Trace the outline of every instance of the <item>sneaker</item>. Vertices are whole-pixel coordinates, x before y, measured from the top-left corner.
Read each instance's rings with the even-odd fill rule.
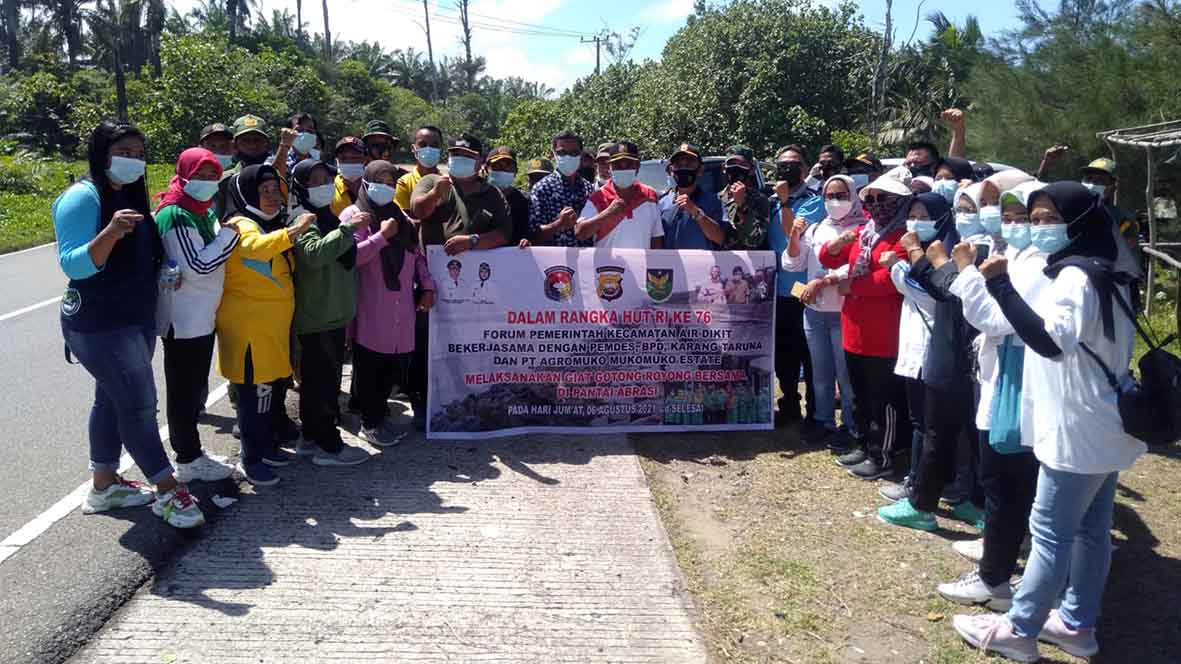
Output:
[[[974,527],[979,531],[983,532],[985,528],[984,517],[984,512],[969,501],[965,501],[954,506],[952,513],[953,518],[964,522]]]
[[[292,458],[290,454],[280,449],[275,449],[267,450],[262,453],[262,463],[272,467],[287,467],[291,462]]]
[[[92,485],[81,503],[81,511],[85,514],[91,514],[116,509],[141,506],[151,503],[157,496],[144,484],[136,481],[128,480],[116,475],[115,481],[102,491],[96,491]]]
[[[971,606],[976,605],[982,605],[991,610],[1001,612],[1007,612],[1012,605],[1013,593],[1008,581],[991,587],[980,578],[978,569],[974,569],[952,582],[941,584],[937,587],[938,593],[947,600],[959,604]]]
[[[891,468],[882,466],[872,459],[868,459],[863,462],[847,469],[849,474],[862,480],[871,481],[891,476],[893,472]]]
[[[932,513],[920,511],[913,507],[908,498],[878,509],[878,519],[885,523],[930,532],[938,530],[938,523]]]
[[[852,451],[861,447],[861,440],[850,434],[846,428],[842,428],[831,435],[826,442],[826,446],[829,450],[842,455]]]
[[[226,459],[208,454],[203,454],[190,463],[177,463],[175,475],[178,482],[185,483],[196,481],[214,482],[226,479],[232,475],[234,468]]]
[[[1093,628],[1078,630],[1071,629],[1064,623],[1057,609],[1051,611],[1041,632],[1037,637],[1039,641],[1053,645],[1067,653],[1076,657],[1083,658],[1091,657],[1098,653],[1099,647],[1095,634],[1096,630]]]
[[[305,458],[314,457],[320,447],[315,442],[300,438],[295,449],[295,454],[299,457]]]
[[[959,541],[954,542],[952,546],[954,552],[966,559],[977,564],[983,559],[983,538],[978,539]]]
[[[321,466],[352,466],[361,464],[370,459],[370,455],[364,450],[358,447],[348,445],[344,445],[340,451],[334,454],[318,449],[313,459],[313,464]]]
[[[892,503],[909,497],[909,483],[905,481],[901,483],[886,483],[880,486],[879,491],[879,495],[884,499]]]
[[[280,479],[270,468],[265,462],[261,462],[245,466],[240,462],[236,465],[236,471],[251,484],[257,486],[272,486],[278,483]]]
[[[837,464],[844,467],[850,467],[855,466],[864,462],[868,459],[867,453],[863,450],[859,448],[840,456],[836,460]]]
[[[153,513],[160,517],[172,527],[180,529],[194,528],[203,525],[205,521],[203,513],[197,504],[197,499],[193,496],[181,485],[171,491],[158,497],[152,508]]]
[[[301,434],[300,430],[289,417],[284,416],[279,421],[278,425],[275,427],[273,435],[275,441],[279,444],[284,444],[293,442],[299,439]]]
[[[359,433],[359,438],[375,446],[383,448],[397,446],[405,435],[393,432],[384,427],[377,427],[369,428],[363,427]]]
[[[958,634],[971,645],[982,650],[996,653],[1015,661],[1033,663],[1041,659],[1036,639],[1032,637],[1020,637],[1015,634],[1011,623],[1005,616],[997,614],[984,614],[982,615],[958,615],[953,618],[953,627]]]

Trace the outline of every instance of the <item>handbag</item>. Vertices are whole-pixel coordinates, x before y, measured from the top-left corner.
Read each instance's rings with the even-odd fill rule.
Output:
[[[998,350],[998,376],[991,408],[991,427],[989,433],[989,444],[998,454],[1014,454],[1029,451],[1021,445],[1021,426],[1022,414],[1021,410],[1024,356],[1025,347],[1014,344],[1012,335],[1007,335]]]

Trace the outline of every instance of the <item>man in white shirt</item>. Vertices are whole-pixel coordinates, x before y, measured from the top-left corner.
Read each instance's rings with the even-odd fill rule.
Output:
[[[594,238],[596,248],[663,249],[663,228],[657,193],[651,188],[639,181],[640,155],[636,144],[626,141],[620,141],[610,146],[608,159],[612,180],[589,196],[576,225],[576,235],[579,240]]]

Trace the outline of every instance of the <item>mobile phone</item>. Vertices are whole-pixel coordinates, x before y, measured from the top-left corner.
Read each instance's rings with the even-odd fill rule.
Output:
[[[987,244],[975,244],[976,255],[975,264],[978,268],[989,256],[991,247]]]

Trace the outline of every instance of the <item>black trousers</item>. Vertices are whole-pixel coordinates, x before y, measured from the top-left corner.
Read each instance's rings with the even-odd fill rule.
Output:
[[[972,442],[979,439],[974,425],[975,393],[973,381],[966,375],[948,384],[937,386],[927,385],[924,400],[924,424],[926,428],[918,469],[912,486],[910,500],[915,509],[927,512],[935,511],[944,487],[955,480],[960,437],[966,434]],[[972,501],[983,508],[983,497],[976,488],[972,493]],[[972,455],[978,454],[977,445],[971,445]]]
[[[425,411],[428,380],[429,351],[428,347],[429,335],[429,314],[425,312],[417,312],[415,320],[415,348],[411,355],[407,393],[416,412]]]
[[[363,427],[372,428],[381,425],[387,413],[387,403],[394,385],[405,386],[411,359],[410,353],[396,354],[382,353],[368,349],[354,341],[353,346],[353,384],[359,405]]]
[[[802,366],[805,383],[805,401],[804,417],[813,418],[815,410],[815,396],[812,378],[812,366],[803,325],[803,314],[805,307],[801,301],[792,297],[776,297],[775,347],[774,370],[783,395],[778,402],[778,410],[789,420],[796,420],[801,418],[798,384]]]
[[[1028,530],[1028,523],[1036,492],[1039,469],[1039,464],[1032,451],[1013,454],[999,454],[988,443],[988,431],[981,431],[979,443],[980,465],[980,481],[985,497],[984,555],[979,564],[980,578],[992,586],[1008,582],[1016,567],[1020,546]]]
[[[260,462],[263,454],[276,448],[275,436],[281,421],[286,419],[285,402],[289,378],[282,378],[268,383],[254,384],[252,354],[249,348],[246,353],[244,383],[233,385],[238,396],[237,416],[241,435],[241,460],[243,465],[247,467]]]
[[[167,401],[166,410],[170,444],[175,453],[177,464],[190,463],[200,457],[203,453],[197,427],[198,418],[206,397],[207,383],[214,347],[214,334],[188,339],[176,339],[172,329],[167,336],[163,339],[165,384]]]
[[[304,438],[317,444],[326,452],[335,454],[343,448],[343,441],[337,428],[340,414],[339,397],[345,350],[345,328],[338,328],[316,333],[299,335],[301,350],[300,416]]]
[[[893,404],[894,398],[893,393],[897,386],[894,373],[895,359],[860,355],[846,351],[845,357],[854,393],[854,413],[858,430],[863,436],[863,448],[871,459],[884,468],[892,467],[892,457],[896,442],[899,413]]]

